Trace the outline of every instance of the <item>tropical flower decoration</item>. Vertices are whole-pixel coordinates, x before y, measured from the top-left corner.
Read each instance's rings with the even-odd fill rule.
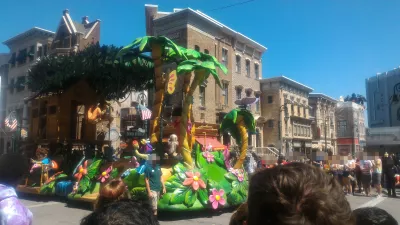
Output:
[[[208,151],[206,151],[202,153],[204,158],[206,159],[208,163],[210,163],[214,162],[214,155]]]
[[[238,181],[241,182],[245,181],[244,180],[244,171],[241,169],[234,169],[232,168],[228,170],[230,171],[230,172],[236,176]]]
[[[110,177],[110,173],[112,170],[112,166],[109,167],[109,168],[101,173],[98,179],[98,181],[99,179],[101,183],[103,183]]]
[[[226,200],[224,199],[224,195],[225,193],[223,189],[220,189],[219,191],[215,189],[212,189],[212,193],[209,197],[209,200],[211,204],[213,209],[217,209],[219,205],[224,206],[226,204]]]
[[[87,174],[87,166],[88,162],[87,160],[82,164],[84,165],[80,165],[78,169],[78,172],[73,176],[77,179],[78,183],[82,178],[83,176]]]
[[[192,187],[193,190],[197,191],[199,188],[204,189],[206,188],[206,184],[205,183],[201,178],[201,174],[198,172],[193,173],[188,171],[189,172],[185,172],[186,178],[183,183],[184,186],[188,186]]]
[[[78,183],[79,182],[75,182],[74,186],[73,184],[73,189],[72,193],[76,193],[78,190],[78,186],[79,188]]]

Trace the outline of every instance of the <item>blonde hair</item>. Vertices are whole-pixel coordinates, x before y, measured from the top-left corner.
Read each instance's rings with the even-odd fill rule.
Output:
[[[379,159],[375,159],[374,162],[376,167],[381,170],[382,168],[382,166],[381,159],[377,158]]]

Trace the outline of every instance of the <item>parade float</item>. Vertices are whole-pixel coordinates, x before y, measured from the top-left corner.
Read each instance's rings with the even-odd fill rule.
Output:
[[[115,55],[115,48],[88,47],[87,53],[77,53],[77,56],[53,57],[37,64],[30,73],[30,77],[35,95],[26,101],[33,101],[32,114],[32,121],[30,129],[31,137],[40,148],[46,147],[54,158],[43,161],[43,157],[37,157],[34,166],[39,174],[36,179],[32,173],[17,190],[24,192],[65,196],[69,199],[94,202],[102,185],[111,179],[118,178],[123,179],[134,198],[147,198],[143,171],[150,154],[155,154],[159,157],[167,193],[162,196],[158,203],[160,211],[176,211],[199,210],[210,208],[216,209],[238,205],[247,200],[248,176],[243,164],[248,154],[248,134],[255,132],[255,123],[253,115],[246,109],[247,105],[254,103],[257,99],[248,99],[248,102],[237,102],[240,107],[226,114],[219,127],[195,123],[192,110],[193,94],[197,87],[211,76],[221,88],[219,72],[227,73],[227,68],[214,57],[204,53],[178,46],[166,37],[156,37],[146,36],[121,49]],[[146,89],[152,86],[155,90],[153,109],[148,140],[135,140],[121,143],[119,149],[113,150],[109,139],[104,137],[99,138],[97,131],[99,127],[109,127],[111,119],[106,112],[111,110],[108,101],[117,101],[125,96],[129,91]],[[173,121],[165,122],[163,115],[165,95],[181,90],[184,95],[181,115]],[[206,142],[206,135],[216,137],[223,131],[231,134],[239,148],[238,157],[231,157],[231,150],[226,146],[214,146]],[[35,115],[41,115],[44,107],[54,109],[45,122],[35,122]],[[175,63],[176,69],[167,74],[163,72],[163,66]],[[182,87],[175,87],[176,81],[180,76],[184,80]],[[68,67],[69,62],[78,64],[60,72],[61,65]],[[204,135],[204,141],[199,140],[199,134]],[[58,150],[53,151],[50,145],[56,146]],[[80,157],[72,157],[77,152]],[[88,70],[89,66],[97,68]],[[90,56],[96,59],[89,60]]]

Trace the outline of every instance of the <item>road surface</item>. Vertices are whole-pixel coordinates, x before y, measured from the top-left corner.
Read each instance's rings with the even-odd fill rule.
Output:
[[[34,216],[34,225],[76,225],[80,223],[81,218],[82,218],[90,213],[90,206],[84,206],[80,208],[76,208],[76,206],[69,206],[65,203],[51,199],[43,199],[43,197],[34,197],[22,196],[22,201],[32,212]],[[161,225],[188,225],[186,224],[195,225],[227,225],[232,214],[231,212],[224,212],[212,214],[208,212],[194,215],[187,215],[187,213],[178,215],[161,215],[159,219]],[[390,213],[400,222],[400,213],[398,213],[400,208],[400,198],[394,199],[395,198],[380,197],[382,198],[359,196],[347,196],[352,209],[363,207],[369,207],[376,206],[386,210]],[[400,190],[398,190],[398,196],[400,196]]]

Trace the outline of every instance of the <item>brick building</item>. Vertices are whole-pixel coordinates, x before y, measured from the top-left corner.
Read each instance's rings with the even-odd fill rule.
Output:
[[[283,155],[287,155],[289,152],[296,151],[310,154],[312,145],[311,124],[312,121],[309,117],[309,111],[310,107],[308,101],[309,94],[313,89],[307,86],[283,76],[281,76],[261,80],[261,112],[266,121],[263,127],[263,142],[264,146],[278,149]]]
[[[193,110],[195,122],[201,122],[207,124],[218,124],[225,114],[235,107],[234,101],[241,98],[246,95],[250,97],[260,97],[260,80],[262,76],[262,64],[261,60],[262,54],[267,50],[264,46],[237,32],[199,11],[188,8],[186,9],[174,9],[173,12],[162,12],[158,11],[158,6],[152,5],[146,5],[145,10],[147,35],[163,35],[171,39],[178,44],[185,47],[194,49],[215,56],[218,60],[226,65],[229,73],[225,76],[221,71],[218,71],[224,88],[220,89],[215,83],[214,79],[210,76],[206,83],[200,86],[194,95],[194,99]],[[173,96],[167,97],[167,102],[177,108],[181,108],[183,95],[181,91],[177,91]],[[259,104],[251,106],[252,111],[257,118],[260,116],[260,109]],[[230,143],[230,139],[228,134],[224,134],[224,144]],[[254,136],[250,145],[256,145],[256,138]],[[182,84],[182,81],[177,81],[177,87]],[[258,129],[261,133],[263,129]],[[260,146],[262,142],[257,142]]]
[[[344,102],[342,98],[337,104],[336,110],[337,130],[337,140],[338,154],[343,155],[351,155],[356,152],[363,151],[366,141],[366,133],[364,113],[365,109],[363,105],[358,104],[354,102]]]
[[[309,104],[311,107],[309,111],[310,116],[308,117],[313,120],[312,125],[312,134],[313,138],[312,143],[312,149],[318,151],[324,151],[329,152],[335,155],[337,154],[336,131],[336,119],[335,115],[336,105],[337,101],[329,96],[319,93],[309,93]]]

